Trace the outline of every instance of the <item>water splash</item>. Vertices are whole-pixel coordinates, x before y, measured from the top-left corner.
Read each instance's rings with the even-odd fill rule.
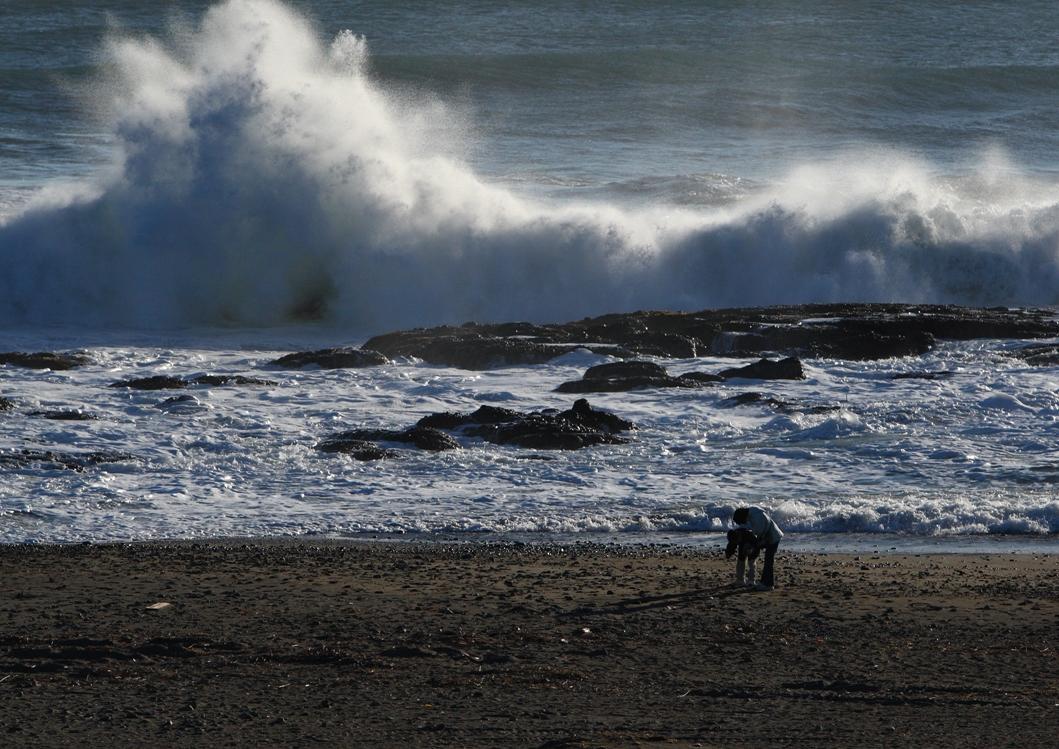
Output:
[[[69,323],[98,326],[268,325],[319,317],[366,332],[418,324],[507,319],[555,320],[633,308],[679,308],[816,301],[913,301],[976,304],[1059,304],[1059,185],[1029,181],[992,154],[972,179],[941,181],[928,166],[893,153],[861,154],[799,169],[751,198],[712,211],[532,201],[480,180],[447,141],[459,125],[436,103],[389,90],[370,77],[365,40],[344,31],[328,46],[309,22],[276,0],[229,0],[212,8],[189,34],[170,41],[118,38],[106,45],[114,76],[101,90],[119,155],[114,165],[88,184],[53,190],[0,228],[0,324]]]

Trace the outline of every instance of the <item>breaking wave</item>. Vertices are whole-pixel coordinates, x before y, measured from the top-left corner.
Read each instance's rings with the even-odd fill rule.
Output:
[[[118,158],[90,183],[51,188],[0,228],[0,324],[49,323],[104,326],[267,325],[317,317],[363,331],[468,320],[554,320],[638,308],[688,309],[715,306],[834,301],[910,301],[973,304],[1059,304],[1059,185],[1023,177],[997,154],[986,158],[977,174],[958,181],[937,178],[929,165],[892,153],[860,154],[800,168],[750,197],[708,211],[657,205],[636,209],[593,203],[535,201],[483,181],[460,159],[459,120],[428,97],[388,89],[370,76],[365,40],[345,30],[327,45],[309,22],[275,0],[229,0],[208,10],[198,26],[169,40],[117,38],[108,42],[109,74],[96,95],[109,115]]]

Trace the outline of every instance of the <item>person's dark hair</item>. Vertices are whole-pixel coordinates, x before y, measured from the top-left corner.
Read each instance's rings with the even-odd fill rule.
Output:
[[[746,523],[749,515],[749,508],[744,507],[740,507],[733,512],[732,519],[735,523],[740,524]]]

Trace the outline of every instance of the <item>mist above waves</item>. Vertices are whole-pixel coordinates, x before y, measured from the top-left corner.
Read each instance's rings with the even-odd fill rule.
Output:
[[[790,170],[784,178],[732,204],[711,209],[531,199],[483,181],[460,156],[460,121],[435,99],[386,88],[369,74],[367,43],[347,30],[327,42],[314,24],[275,0],[230,0],[212,7],[196,26],[165,39],[114,37],[106,43],[110,75],[95,91],[118,146],[114,163],[86,182],[50,188],[0,228],[0,324],[57,324],[160,328],[190,325],[273,325],[308,319],[325,319],[363,332],[464,320],[557,320],[638,308],[678,309],[799,302],[888,301],[1059,305],[1059,185],[1022,175],[998,153],[984,154],[978,174],[961,181],[939,179],[929,164],[892,152],[862,152]]]

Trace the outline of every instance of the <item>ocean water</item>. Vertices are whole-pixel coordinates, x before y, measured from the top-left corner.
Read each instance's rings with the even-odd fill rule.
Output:
[[[604,395],[591,399],[640,425],[632,445],[545,456],[469,443],[460,452],[365,464],[313,451],[319,436],[353,426],[403,426],[434,410],[471,410],[482,402],[527,409],[570,404],[550,389],[601,359],[581,351],[546,366],[473,373],[403,362],[362,372],[269,372],[277,387],[199,390],[184,408],[158,407],[164,396],[106,388],[122,377],[164,373],[256,373],[279,352],[343,343],[411,325],[512,320],[556,321],[615,311],[834,301],[948,302],[975,305],[1059,305],[1059,8],[1050,3],[515,2],[169,2],[41,0],[0,6],[0,349],[88,349],[96,363],[64,374],[0,368],[0,394],[17,405],[0,419],[0,458],[23,448],[128,453],[135,459],[75,472],[40,465],[0,467],[0,541],[419,531],[670,533],[720,529],[732,505],[752,501],[771,507],[787,529],[809,533],[1059,534],[1059,379],[1055,368],[1028,368],[1003,355],[1013,342],[945,343],[923,361],[845,362],[810,359],[805,383],[727,385],[701,392]],[[747,389],[842,407],[829,415],[798,416],[723,407],[725,397]],[[90,422],[52,422],[28,415],[37,409],[82,407],[100,417]],[[917,369],[954,371],[946,380],[890,380],[889,374]],[[670,362],[671,370],[723,368],[730,360]]]

